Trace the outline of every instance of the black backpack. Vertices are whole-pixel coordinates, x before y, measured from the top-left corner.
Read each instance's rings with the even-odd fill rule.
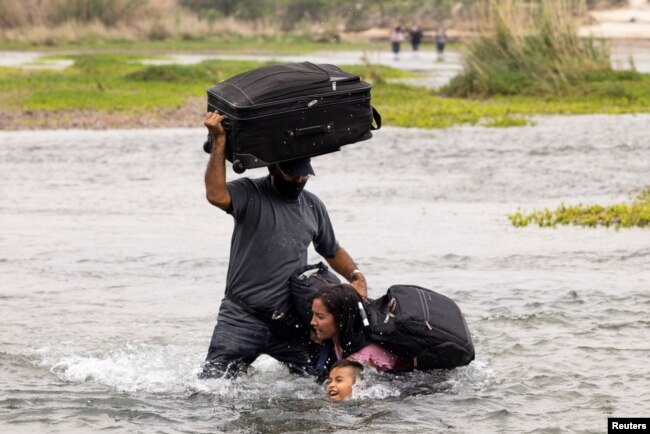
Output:
[[[454,301],[445,296],[419,286],[407,285],[395,285],[390,287],[384,296],[376,300],[369,301],[364,305],[370,324],[366,331],[371,340],[384,346],[401,357],[412,358],[416,369],[424,370],[433,369],[448,369],[465,365],[474,360],[475,354],[469,330],[460,309]]]
[[[406,285],[395,285],[390,287],[385,295],[376,300],[368,300],[364,305],[369,322],[366,332],[369,339],[387,348],[400,357],[412,359],[416,369],[422,370],[437,369],[448,369],[469,364],[476,357],[469,330],[460,309],[453,300],[435,292],[418,286]],[[311,320],[311,309],[313,297],[319,289],[327,285],[340,283],[339,279],[322,263],[301,268],[289,279],[294,300],[300,316],[307,325]]]
[[[310,325],[312,314],[312,303],[314,295],[324,286],[340,283],[340,279],[333,273],[328,268],[324,263],[320,262],[314,265],[308,265],[297,270],[290,278],[289,282],[294,303],[300,317],[305,324]]]

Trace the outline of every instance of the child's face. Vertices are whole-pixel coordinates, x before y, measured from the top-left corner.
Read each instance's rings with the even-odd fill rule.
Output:
[[[328,383],[326,389],[329,401],[336,402],[341,401],[349,397],[352,392],[352,388],[356,378],[356,373],[354,368],[350,367],[343,367],[339,368],[335,368],[330,371]]]
[[[312,306],[312,318],[310,323],[314,330],[318,339],[323,340],[331,339],[338,335],[338,329],[335,320],[334,315],[330,313],[322,302],[320,298],[314,298]]]

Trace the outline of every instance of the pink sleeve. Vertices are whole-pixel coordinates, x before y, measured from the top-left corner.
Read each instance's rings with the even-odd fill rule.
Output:
[[[391,371],[404,369],[404,365],[405,361],[401,359],[397,356],[379,345],[372,343],[350,356],[350,358],[355,360],[361,363],[376,367],[380,371]]]

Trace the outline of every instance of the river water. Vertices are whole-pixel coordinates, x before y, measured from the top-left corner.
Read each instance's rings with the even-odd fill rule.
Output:
[[[650,416],[650,230],[639,229],[511,227],[508,213],[574,203],[610,203],[628,200],[650,184],[648,115],[541,117],[534,126],[504,129],[461,127],[439,131],[384,128],[371,140],[313,160],[317,175],[307,186],[327,204],[338,238],[368,276],[371,296],[380,296],[391,283],[419,284],[453,297],[463,309],[475,342],[478,357],[470,365],[445,373],[416,373],[398,377],[370,374],[358,387],[352,400],[336,405],[327,402],[323,389],[311,380],[294,376],[272,359],[262,356],[247,374],[235,380],[198,380],[196,376],[208,345],[223,292],[232,222],[230,217],[205,202],[202,178],[207,159],[201,148],[204,129],[0,132],[0,432],[199,432],[356,432],[360,433],[485,432],[605,432],[608,416]],[[244,175],[264,176],[263,168]]]

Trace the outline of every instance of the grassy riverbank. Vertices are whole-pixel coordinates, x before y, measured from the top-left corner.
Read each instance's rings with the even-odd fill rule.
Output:
[[[606,74],[595,75],[588,81],[562,95],[533,96],[527,95],[515,95],[511,96],[497,95],[487,98],[470,98],[446,97],[440,93],[399,85],[379,87],[375,94],[377,98],[375,103],[385,114],[387,124],[428,128],[448,127],[459,124],[479,124],[498,127],[519,126],[527,124],[533,115],[566,114],[616,114],[650,112],[650,75],[630,72],[613,72]]]
[[[205,89],[219,81],[238,73],[262,65],[257,62],[231,61],[208,61],[194,65],[171,65],[149,66],[142,63],[145,56],[133,54],[81,54],[52,57],[59,60],[72,59],[73,65],[60,71],[36,70],[27,71],[15,68],[0,68],[0,97],[2,101],[0,129],[76,127],[93,127],[97,128],[151,126],[159,123],[166,126],[187,126],[200,124],[200,114],[205,110]],[[395,82],[401,78],[411,77],[415,74],[387,67],[374,65],[344,67],[373,82],[373,103],[381,113],[386,125],[427,128],[441,128],[461,124],[479,124],[491,126],[515,126],[527,123],[530,116],[541,114],[573,114],[650,112],[650,75],[633,72],[598,72],[587,76],[587,80],[561,95],[533,96],[525,95],[472,98],[448,97],[439,92]],[[83,117],[92,116],[92,122],[83,122]]]

